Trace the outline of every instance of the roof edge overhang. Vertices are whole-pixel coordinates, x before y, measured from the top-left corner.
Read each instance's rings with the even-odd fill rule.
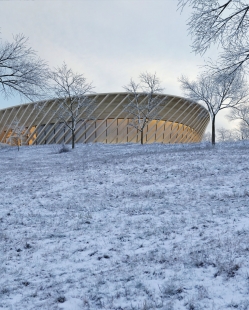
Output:
[[[59,100],[57,99],[61,100],[66,99],[62,97],[60,98],[56,97],[54,98],[50,98],[38,101],[33,101],[26,103],[21,104],[8,107],[1,109],[0,108],[0,112],[3,111],[10,109],[17,108],[21,106],[27,106],[31,104],[40,103],[42,104],[43,103],[50,101]],[[201,107],[208,112],[208,111],[203,104],[200,103],[192,100],[191,99],[180,96],[176,95],[178,96],[168,94],[160,93],[154,93],[155,97],[157,95],[162,96],[176,98],[185,100],[191,103],[195,103],[197,105]],[[83,96],[90,97],[98,96],[117,95],[127,95],[130,93],[128,92],[109,92],[105,93],[91,93],[83,95]],[[138,94],[142,95],[146,95],[148,93],[142,92],[138,92]]]

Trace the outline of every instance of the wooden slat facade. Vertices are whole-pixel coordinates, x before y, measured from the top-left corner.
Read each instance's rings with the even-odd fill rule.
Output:
[[[130,125],[132,117],[129,113],[127,108],[131,100],[128,93],[110,93],[106,94],[92,94],[87,96],[91,101],[91,113],[86,114],[83,110],[81,117],[82,121],[77,124],[76,131],[76,142],[79,143],[99,142],[104,143],[123,143],[132,142],[136,143],[140,141],[140,132]],[[158,103],[156,119],[150,121],[144,129],[144,143],[181,143],[200,142],[207,126],[209,122],[209,113],[202,105],[180,97],[161,94],[155,95]],[[22,144],[30,145],[34,144],[71,143],[71,135],[70,131],[61,121],[58,117],[57,111],[63,99],[54,99],[39,103],[39,109],[37,109],[37,103],[29,103],[0,110],[0,143],[4,143],[13,144],[15,140],[15,127],[18,120],[19,126],[23,126],[24,130],[22,136]],[[146,94],[140,94],[140,101],[146,100]]]

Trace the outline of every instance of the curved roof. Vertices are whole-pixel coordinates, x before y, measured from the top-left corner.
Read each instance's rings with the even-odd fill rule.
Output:
[[[185,116],[191,111],[199,111],[200,117],[210,117],[207,109],[200,104],[192,101],[183,97],[164,94],[155,94],[154,97],[157,97],[160,102],[157,107],[160,111],[158,116],[162,120],[175,121],[177,117],[177,123],[183,123],[189,126],[188,121],[189,117]],[[93,101],[93,105],[96,107],[92,116],[94,118],[100,119],[121,117],[122,118],[127,117],[127,109],[124,107],[129,104],[132,94],[125,92],[118,92],[114,93],[98,93],[88,94],[87,97]],[[26,109],[25,115],[29,115],[32,111],[34,106],[37,102],[28,103],[14,106],[0,110],[0,123],[1,125],[3,115],[14,110],[16,111]],[[57,106],[64,98],[56,98],[39,102],[40,106],[45,105],[48,111],[53,103],[57,100]],[[56,121],[56,115],[51,120],[51,115],[49,114],[44,118],[42,113],[36,113],[36,119],[39,123],[42,117],[44,125],[47,121],[54,122]],[[140,99],[145,98],[147,94],[143,93],[139,93]],[[52,109],[56,109],[56,103]],[[18,115],[14,116],[19,118]]]
[[[56,98],[47,100],[19,105],[0,110],[0,142],[6,142],[8,136],[13,135],[17,122],[24,127],[28,137],[27,143],[37,140],[32,140],[37,134],[41,135],[41,126],[43,126],[42,132],[43,136],[53,135],[53,132],[62,122],[59,116],[63,102],[67,102],[68,98]],[[163,94],[153,94],[154,101],[152,110],[154,115],[148,119],[155,120],[155,131],[159,131],[158,122],[166,122],[176,124],[181,124],[191,130],[195,131],[199,141],[209,121],[209,113],[202,105],[182,97]],[[84,126],[88,121],[98,121],[97,127],[92,131],[97,132],[100,128],[104,130],[104,123],[106,122],[107,129],[120,119],[128,122],[133,119],[134,114],[132,109],[136,109],[132,104],[133,94],[126,92],[120,92],[116,93],[102,93],[90,94],[82,97],[90,99],[89,104],[90,112],[88,108],[80,110],[80,120],[82,121],[80,126]],[[146,111],[147,99],[149,95],[145,93],[139,93],[138,106]],[[66,121],[71,122],[69,113],[66,117]],[[119,129],[124,128],[124,121],[121,126],[117,125]],[[87,129],[84,129],[80,137],[86,133]],[[75,109],[77,108],[77,100],[74,101]],[[80,127],[76,130],[80,131]]]

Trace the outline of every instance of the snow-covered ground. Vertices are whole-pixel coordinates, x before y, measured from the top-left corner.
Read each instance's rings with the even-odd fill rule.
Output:
[[[0,143],[0,148],[5,147],[9,146],[7,145],[9,144]]]
[[[208,144],[176,145],[101,145],[77,145],[73,152],[58,154],[59,146],[43,146],[21,147],[19,153],[16,147],[0,147],[0,309],[117,309],[149,309],[249,309],[249,143],[239,143],[218,144],[214,149]]]

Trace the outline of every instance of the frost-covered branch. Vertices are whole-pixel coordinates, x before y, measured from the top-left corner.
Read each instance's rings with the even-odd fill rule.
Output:
[[[146,125],[149,121],[158,117],[158,107],[160,102],[157,98],[156,94],[162,93],[163,89],[160,81],[156,75],[156,73],[152,74],[147,72],[139,74],[140,83],[136,83],[131,79],[129,84],[123,88],[130,94],[129,98],[130,102],[127,108],[127,112],[132,116],[132,120],[130,121],[129,125],[137,129],[141,134],[141,144],[143,144],[143,132]],[[142,94],[148,95],[143,99],[139,96]]]
[[[72,148],[74,148],[75,142],[75,132],[77,123],[82,120],[81,115],[83,111],[86,116],[90,114],[92,110],[93,101],[88,98],[87,93],[91,92],[93,88],[92,83],[87,83],[86,78],[81,74],[75,73],[70,69],[69,69],[65,63],[60,67],[56,68],[55,70],[50,73],[50,79],[52,83],[51,90],[53,95],[54,94],[62,100],[59,106],[58,110],[56,110],[56,115],[70,130],[72,134]]]
[[[230,121],[238,120],[242,122],[249,130],[249,107],[248,103],[246,104],[242,104],[237,106],[232,109],[231,110],[227,117]]]
[[[239,71],[229,75],[226,75],[222,73],[218,75],[211,75],[204,73],[199,76],[196,81],[191,81],[186,77],[182,76],[179,80],[184,91],[186,96],[192,100],[205,104],[207,106],[212,122],[212,144],[215,144],[215,120],[216,116],[220,110],[227,108],[232,108],[245,103],[248,99],[249,93],[246,81],[244,75]]]
[[[47,88],[48,68],[47,64],[42,60],[36,56],[36,52],[34,50],[27,46],[27,38],[22,34],[14,36],[12,43],[0,41],[0,92],[7,98],[11,96],[16,92],[21,96],[31,100],[42,97],[46,91]]]
[[[193,10],[188,21],[189,32],[193,39],[192,47],[195,52],[203,55],[212,44],[218,44],[222,49],[218,62],[219,62],[219,68],[226,71],[226,73],[232,73],[238,69],[245,67],[247,67],[247,62],[249,58],[249,47],[248,43],[249,25],[249,5],[248,1],[238,0],[178,0],[178,5],[181,10],[187,5]]]
[[[249,6],[248,1],[236,0],[219,1],[215,0],[179,0],[178,3],[179,8],[183,9],[187,5],[192,8],[192,14],[188,21],[189,31],[193,38],[193,48],[195,52],[203,54],[213,43],[219,43],[223,46],[229,45],[231,41],[236,42],[242,42],[247,38],[249,27],[249,20],[248,16]]]
[[[21,124],[20,125],[20,121],[17,118],[12,121],[11,125],[13,129],[11,130],[11,134],[7,141],[8,143],[9,141],[11,145],[14,144],[18,146],[18,152],[19,150],[19,149],[22,144],[22,139],[26,130],[25,126]]]

